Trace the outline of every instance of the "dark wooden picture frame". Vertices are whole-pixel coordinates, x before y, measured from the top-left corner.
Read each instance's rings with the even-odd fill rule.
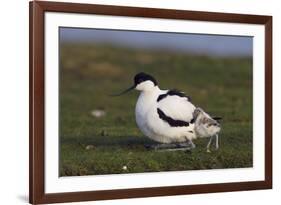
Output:
[[[204,193],[233,191],[263,189],[268,189],[272,188],[272,17],[270,16],[231,14],[207,12],[190,11],[159,9],[111,6],[84,4],[49,2],[34,1],[30,3],[29,7],[30,11],[30,33],[29,37],[30,47],[30,131],[29,155],[30,165],[29,177],[30,183],[29,197],[30,203],[36,204],[41,203],[69,202],[78,201],[114,199],[174,195]],[[193,20],[215,22],[243,23],[265,25],[265,120],[265,181],[260,181],[242,182],[198,185],[192,185],[159,187],[95,191],[63,193],[46,194],[44,188],[44,110],[45,106],[44,75],[44,16],[45,12],[63,12],[72,13],[95,14],[119,16],[171,19]]]

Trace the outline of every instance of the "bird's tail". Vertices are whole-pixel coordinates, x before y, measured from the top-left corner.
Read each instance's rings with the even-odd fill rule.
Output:
[[[222,119],[222,117],[215,116],[211,118],[215,120],[217,121],[221,121]]]

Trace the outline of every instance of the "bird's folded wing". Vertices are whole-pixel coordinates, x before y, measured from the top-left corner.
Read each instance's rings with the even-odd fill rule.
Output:
[[[193,113],[195,109],[195,107],[186,97],[182,97],[175,95],[171,95],[173,96],[168,96],[158,102],[158,106],[157,107],[162,110],[165,114],[166,115],[175,120],[180,120],[184,121],[189,122],[193,119]]]

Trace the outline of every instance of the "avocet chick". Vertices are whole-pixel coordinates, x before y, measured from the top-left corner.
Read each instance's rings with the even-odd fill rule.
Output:
[[[217,121],[221,119],[222,118],[216,117],[212,117],[205,112],[204,111],[204,110],[200,108],[196,108],[193,114],[194,124],[195,122],[194,128],[195,134],[196,132],[196,137],[201,138],[211,137],[207,145],[207,152],[210,152],[210,146],[214,137],[216,138],[216,141],[215,146],[217,150],[219,148],[218,135],[221,129],[219,122]]]

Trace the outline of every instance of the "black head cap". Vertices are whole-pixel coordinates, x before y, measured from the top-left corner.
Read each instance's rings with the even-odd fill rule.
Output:
[[[141,72],[137,74],[136,74],[134,78],[134,80],[135,86],[136,86],[142,82],[149,80],[153,82],[155,86],[158,85],[158,84],[155,78],[152,76],[148,74]]]

